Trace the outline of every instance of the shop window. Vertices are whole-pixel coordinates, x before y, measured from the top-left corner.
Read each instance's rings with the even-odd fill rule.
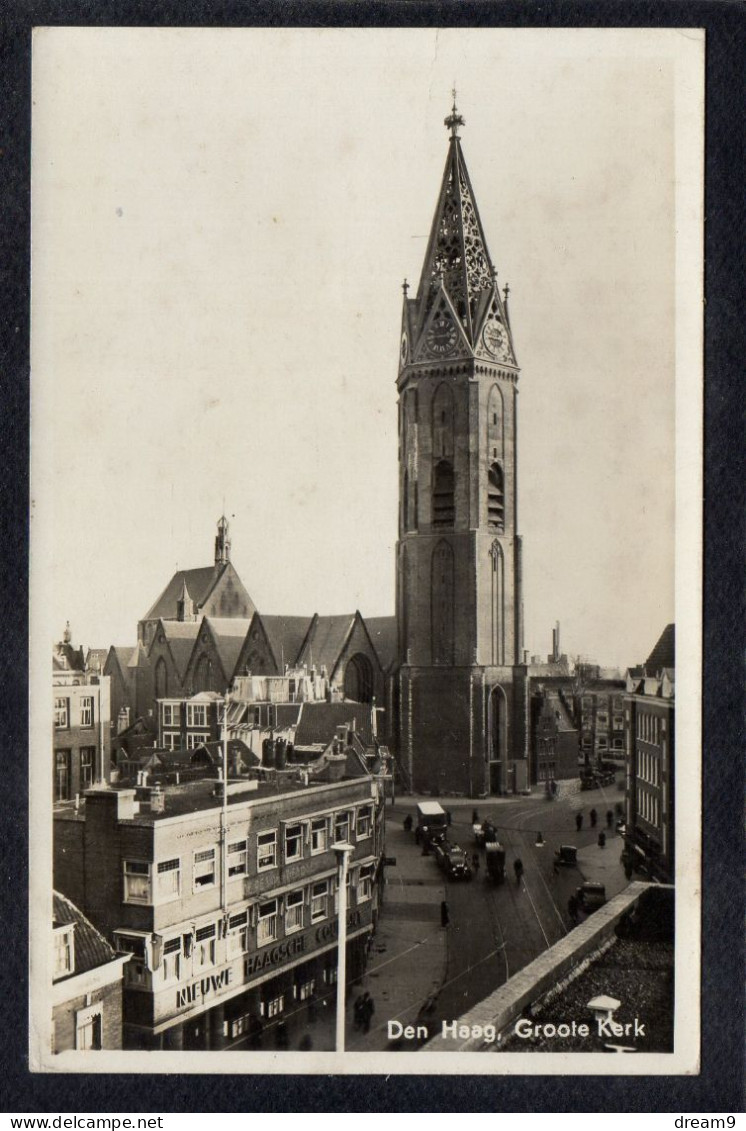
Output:
[[[92,696],[83,696],[80,700],[80,723],[81,727],[92,727],[94,720],[94,702]]]
[[[286,935],[302,929],[304,924],[303,919],[304,898],[302,890],[287,893],[285,904],[285,931]]]
[[[336,965],[326,967],[324,971],[324,982],[328,985],[333,985],[337,983],[338,971]]]
[[[69,725],[69,707],[67,698],[55,698],[54,703],[54,727],[57,729],[67,729]]]
[[[278,936],[278,916],[277,911],[278,905],[277,898],[259,905],[257,923],[257,945],[261,946],[276,940]]]
[[[70,764],[71,754],[70,750],[55,750],[55,801],[65,801],[70,799]]]
[[[270,1019],[280,1016],[284,1010],[284,995],[279,995],[276,997],[262,1002],[262,1015]]]
[[[335,814],[334,825],[334,839],[335,843],[343,843],[349,841],[350,833],[350,817],[348,811]]]
[[[362,808],[358,811],[357,818],[356,831],[357,839],[360,840],[370,837],[372,830],[372,809],[370,805]]]
[[[297,1000],[302,1001],[306,1001],[313,997],[315,990],[315,979],[310,979],[295,986],[295,995]]]
[[[314,819],[311,823],[311,854],[314,855],[326,851],[328,839],[328,822],[327,818]]]
[[[212,886],[216,883],[216,870],[215,866],[216,854],[215,848],[197,850],[194,854],[193,887],[195,891]]]
[[[233,843],[229,843],[227,848],[228,858],[228,877],[239,877],[246,874],[247,868],[247,848],[245,840]]]
[[[277,861],[277,836],[276,831],[272,831],[258,834],[257,841],[257,871],[264,871],[276,867]]]
[[[329,885],[328,881],[320,881],[312,885],[311,894],[311,922],[317,922],[327,917],[328,910]]]
[[[180,862],[179,857],[165,861],[159,862],[157,866],[157,892],[159,900],[166,901],[180,897],[181,892],[180,871]]]
[[[67,924],[54,930],[54,980],[67,976],[74,972],[74,924]]]
[[[214,923],[198,929],[195,934],[194,963],[196,968],[204,968],[215,964],[216,956],[216,927]]]
[[[80,785],[81,791],[89,788],[94,784],[95,766],[95,755],[96,751],[95,747],[90,746],[80,747]]]
[[[366,902],[372,898],[373,886],[374,865],[370,864],[362,867],[360,869],[357,887],[357,903],[360,904]]]
[[[285,831],[285,861],[289,862],[301,859],[302,855],[303,826],[300,824],[286,826]]]
[[[228,927],[228,954],[231,956],[242,954],[248,950],[248,914],[246,910],[241,913],[230,916]]]
[[[181,975],[182,943],[182,939],[180,935],[178,937],[165,942],[163,948],[162,972],[163,982],[169,982],[177,981]]]
[[[75,1039],[75,1049],[82,1051],[102,1050],[102,1011],[103,1007],[100,1002],[85,1009],[77,1011],[75,1017],[76,1028]]]
[[[124,871],[124,902],[134,904],[149,904],[152,898],[151,889],[151,871],[149,862],[125,860],[123,865]]]

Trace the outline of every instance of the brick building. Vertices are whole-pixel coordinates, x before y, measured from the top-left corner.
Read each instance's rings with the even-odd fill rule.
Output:
[[[69,801],[93,785],[109,780],[111,750],[109,678],[86,668],[83,652],[72,647],[69,623],[62,640],[55,648],[52,659],[53,707],[53,797],[55,802]]]
[[[70,1050],[89,1051],[104,1049],[114,1050],[122,1048],[122,1015],[123,969],[128,961],[128,956],[118,954],[69,899],[56,891],[53,896],[53,982],[51,994],[53,1037],[53,1053],[59,1053]]]
[[[624,702],[626,749],[626,848],[631,866],[663,882],[673,882],[675,871],[675,625],[668,625],[644,665],[628,669]]]
[[[124,1005],[125,1047],[188,1049],[222,1048],[249,1031],[254,1037],[292,1011],[306,1010],[336,994],[337,842],[353,844],[348,875],[348,972],[351,980],[362,974],[379,907],[384,842],[383,792],[354,746],[336,740],[310,765],[260,771],[230,782],[225,810],[216,780],[204,779],[151,791],[130,789],[89,791],[77,812],[72,805],[55,813],[55,884],[84,911],[116,950],[133,955],[125,974]]]

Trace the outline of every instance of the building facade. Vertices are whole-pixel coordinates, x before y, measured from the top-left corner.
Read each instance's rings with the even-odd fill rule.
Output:
[[[69,625],[62,640],[53,653],[53,798],[56,803],[70,801],[96,784],[109,781],[111,752],[110,708],[110,682],[107,676],[86,669],[82,654],[71,647]]]
[[[221,1049],[248,1035],[258,1043],[264,1030],[292,1012],[311,1009],[336,993],[338,857],[333,845],[344,842],[353,845],[348,874],[348,973],[351,980],[361,976],[379,908],[384,843],[382,790],[352,749],[326,755],[310,774],[294,770],[228,782],[227,814],[214,794],[216,781],[204,780],[153,791],[151,803],[143,791],[105,789],[90,791],[81,810],[57,811],[55,822],[55,882],[86,914],[118,951],[132,956],[126,968],[124,995],[124,1047],[186,1049]]]
[[[673,882],[675,874],[675,673],[674,625],[668,625],[645,664],[628,670],[624,708],[626,743],[626,849],[630,865],[661,882]]]
[[[128,961],[128,956],[118,954],[69,899],[56,891],[53,896],[53,981],[51,995],[52,1019],[52,1052],[59,1053],[70,1050],[87,1051],[122,1049],[122,1017],[123,969]]]
[[[487,246],[457,131],[464,121],[455,108],[446,121],[450,136],[447,160],[418,290],[411,298],[405,282],[398,379],[399,443],[399,526],[396,559],[399,670],[397,691],[398,755],[416,792],[501,793],[526,784],[528,702],[522,658],[522,572],[517,510],[517,388],[519,371],[508,312],[508,287],[501,292]]]

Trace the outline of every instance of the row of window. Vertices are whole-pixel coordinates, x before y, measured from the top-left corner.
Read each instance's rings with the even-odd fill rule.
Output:
[[[366,805],[353,812],[346,810],[338,813],[293,823],[286,823],[281,831],[275,829],[256,834],[256,872],[266,872],[277,867],[280,862],[291,863],[303,859],[307,847],[310,857],[325,852],[334,844],[348,841],[354,828],[357,843],[372,836],[373,805]],[[130,859],[123,861],[124,903],[149,905],[181,898],[183,894],[182,859],[178,857],[154,863],[143,860]],[[191,869],[191,893],[216,886],[219,879],[219,855],[217,845],[196,849],[192,854]],[[244,838],[227,843],[227,879],[238,879],[249,873],[249,842]]]
[[[71,706],[70,699],[66,697],[55,697],[54,704],[54,729],[69,729],[71,725],[78,725],[82,727],[93,727],[95,721],[94,714],[94,696],[81,696],[78,700],[78,718],[75,723],[71,723]]]
[[[658,826],[659,822],[659,802],[657,796],[651,794],[644,790],[638,790],[637,799],[637,808],[639,816],[646,821],[654,826]]]
[[[180,732],[164,731],[162,735],[162,747],[168,750],[178,750],[182,748],[182,738]],[[211,740],[209,732],[194,732],[186,734],[186,749],[195,749]]]
[[[658,715],[643,711],[638,711],[636,721],[636,737],[651,744],[660,745],[661,736],[664,731],[662,724],[663,720]]]
[[[55,749],[54,784],[54,801],[64,801],[71,800],[72,784],[72,751],[68,749]],[[95,768],[96,746],[85,746],[79,748],[79,788],[80,792],[93,786],[95,778]]]
[[[209,726],[208,717],[208,703],[186,703],[186,727],[205,727]],[[162,726],[167,727],[180,727],[182,719],[182,704],[177,701],[172,702],[165,702],[161,704],[162,714]]]
[[[203,925],[195,930],[162,939],[155,935],[156,942],[145,933],[115,932],[117,949],[133,954],[133,958],[125,971],[129,984],[144,985],[149,971],[158,972],[162,981],[166,983],[177,981],[184,976],[192,976],[221,962],[247,953],[252,947],[261,948],[325,920],[338,910],[338,900],[335,877],[327,877],[298,888],[266,899],[229,916],[225,919]],[[372,900],[375,863],[368,863],[347,873],[348,905],[360,905]],[[218,945],[221,939],[226,940],[223,948]]]
[[[637,753],[637,779],[654,786],[660,785],[660,761],[658,756],[648,751],[640,749]]]

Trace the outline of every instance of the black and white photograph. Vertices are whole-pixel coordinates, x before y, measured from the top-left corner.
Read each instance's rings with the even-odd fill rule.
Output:
[[[699,1071],[704,37],[700,29],[236,28],[37,27],[33,33],[31,400],[31,1069],[38,1072],[682,1075]]]

